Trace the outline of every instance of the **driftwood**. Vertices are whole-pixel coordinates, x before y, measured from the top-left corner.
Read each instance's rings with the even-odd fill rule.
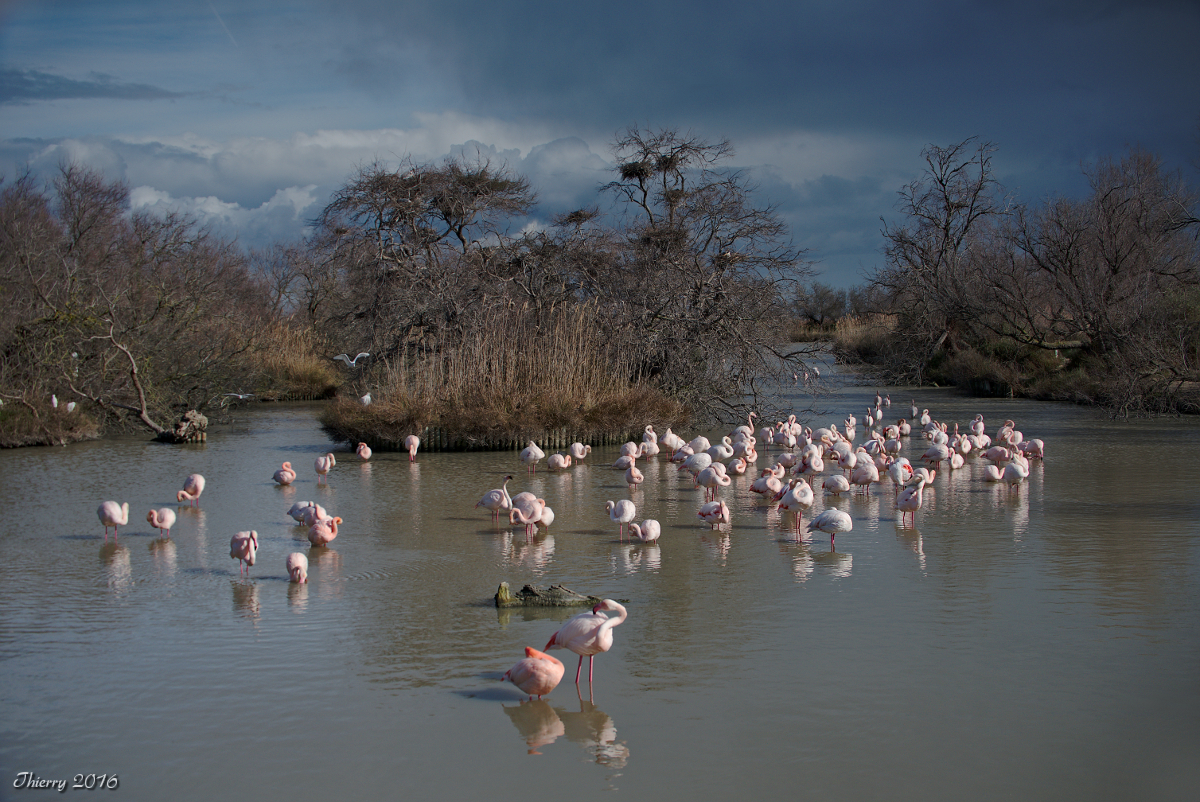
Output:
[[[160,433],[159,439],[172,443],[206,442],[207,417],[195,410],[188,410],[180,419],[173,429]]]
[[[527,584],[517,593],[512,593],[507,582],[501,582],[494,598],[497,607],[543,606],[548,607],[594,606],[603,600],[599,597],[582,595],[558,585],[553,585],[547,588],[538,588]]]

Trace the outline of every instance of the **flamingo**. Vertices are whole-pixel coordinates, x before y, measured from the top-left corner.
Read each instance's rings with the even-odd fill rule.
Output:
[[[851,484],[857,487],[862,487],[865,493],[869,494],[871,484],[879,481],[880,477],[879,471],[873,460],[868,459],[866,460],[860,460],[858,465],[851,474],[850,479]]]
[[[808,531],[818,530],[830,535],[831,541],[831,551],[834,547],[834,542],[837,533],[851,531],[853,526],[852,519],[849,514],[835,508],[828,508],[815,517],[808,525]]]
[[[182,490],[178,491],[177,496],[177,502],[189,501],[191,505],[198,507],[198,500],[205,487],[205,479],[203,475],[195,473],[188,476],[185,480]]]
[[[286,569],[289,575],[289,582],[302,584],[307,582],[308,559],[303,553],[295,552],[286,557]]]
[[[815,499],[811,486],[802,478],[791,479],[787,489],[781,490],[776,499],[780,510],[794,511],[797,531],[799,530],[800,520],[804,511],[812,507]]]
[[[231,558],[239,560],[239,574],[244,573],[248,575],[249,569],[255,562],[256,552],[258,548],[258,540],[257,531],[240,531],[231,538],[230,547],[230,554]]]
[[[290,485],[296,478],[296,474],[292,467],[290,462],[283,462],[280,469],[275,472],[273,476],[274,481],[283,486]]]
[[[695,483],[700,472],[712,465],[713,461],[711,456],[704,452],[697,452],[683,460],[681,467],[677,470],[682,470],[686,469],[692,476]]]
[[[680,436],[672,432],[671,428],[668,427],[665,434],[659,438],[659,445],[671,451],[675,451],[685,444]]]
[[[615,501],[608,500],[605,506],[611,520],[619,524],[620,530],[619,538],[623,540],[625,524],[630,523],[636,515],[636,507],[632,501],[626,500]]]
[[[536,523],[537,526],[544,530],[548,530],[555,518],[555,513],[553,509],[544,505],[544,500],[541,509],[541,514]]]
[[[357,447],[356,452],[357,455],[361,460],[366,461],[370,459],[372,455],[372,449],[364,442],[360,442]]]
[[[719,527],[720,525],[730,523],[730,514],[729,509],[724,501],[711,501],[704,504],[697,513],[700,518],[714,527]]]
[[[97,508],[97,514],[105,528],[105,539],[107,543],[107,529],[111,526],[114,530],[114,540],[116,539],[118,526],[128,524],[129,516],[129,506],[128,502],[119,505],[114,501],[105,501]]]
[[[647,543],[654,542],[658,540],[661,534],[661,525],[656,519],[647,519],[639,523],[630,523],[629,527],[631,539],[635,537],[642,542]]]
[[[823,481],[822,485],[826,493],[833,495],[839,495],[850,490],[850,484],[848,479],[842,474],[836,474],[828,477]]]
[[[503,675],[502,679],[513,683],[523,692],[529,695],[531,700],[535,696],[540,700],[542,696],[551,692],[560,682],[565,671],[565,665],[556,658],[530,647],[525,647],[526,657],[518,662]]]
[[[585,459],[590,453],[592,449],[592,445],[586,445],[579,442],[575,442],[569,447],[570,454],[575,461],[579,461]]]
[[[328,485],[327,477],[329,470],[336,465],[336,461],[333,453],[330,452],[325,455],[316,459],[314,463],[315,470],[318,475],[317,483],[321,484],[323,479]]]
[[[545,452],[537,446],[533,440],[530,440],[526,448],[520,452],[520,458],[527,466],[529,473],[536,473],[536,463],[545,457]]]
[[[1029,476],[1029,468],[1028,463],[1023,456],[1017,455],[1013,456],[1010,462],[1005,465],[1002,478],[1010,487],[1014,487]]]
[[[319,505],[312,501],[298,501],[292,505],[287,514],[294,519],[297,523],[301,523],[306,519],[307,515],[306,509],[316,507],[320,513],[320,517],[327,517],[323,508]]]
[[[335,517],[331,519],[318,521],[310,527],[308,535],[311,544],[315,547],[324,547],[338,536],[338,527],[342,522],[341,517]]]
[[[410,462],[414,462],[416,454],[420,445],[420,440],[416,435],[410,434],[404,439],[404,447],[409,452]]]
[[[307,527],[311,527],[320,522],[327,522],[333,518],[327,514],[325,509],[318,504],[314,503],[302,510],[299,519],[299,523]]]
[[[510,524],[521,523],[525,526],[525,533],[528,540],[536,533],[536,525],[541,519],[547,507],[544,499],[535,497],[532,493],[524,492],[512,499],[512,507],[509,513]]]
[[[718,462],[714,462],[707,467],[698,472],[695,477],[697,486],[705,488],[705,501],[716,500],[717,488],[725,486],[729,486],[732,482],[732,478],[727,475],[725,464]]]
[[[483,507],[491,511],[493,521],[498,523],[501,510],[511,509],[512,500],[506,488],[507,483],[514,478],[510,474],[504,478],[501,488],[490,490],[475,504],[475,508]]]
[[[596,654],[610,650],[613,642],[612,629],[624,622],[628,615],[625,607],[611,599],[604,599],[592,608],[591,613],[583,613],[568,619],[560,629],[553,634],[544,648],[548,650],[562,647],[580,656],[576,679],[578,685],[584,655],[589,658],[589,685],[593,676],[593,661]],[[618,616],[612,617],[602,615],[606,611],[616,611]]]
[[[571,455],[559,452],[551,455],[547,458],[547,468],[550,470],[562,470],[570,467],[572,459]]]
[[[896,506],[902,513],[901,525],[903,526],[904,516],[911,512],[913,520],[913,526],[915,526],[915,512],[922,507],[923,499],[923,488],[926,483],[926,478],[918,473],[913,481],[915,483],[909,486],[897,497]]]
[[[747,469],[747,459],[740,457],[735,457],[727,463],[727,469],[730,474],[739,476],[744,475]]]
[[[175,512],[168,508],[164,507],[157,510],[151,509],[147,515],[147,520],[154,527],[159,529],[161,538],[169,536],[170,529],[174,524],[176,520],[176,516]]]
[[[644,474],[634,465],[630,465],[625,474],[625,480],[630,490],[634,489],[644,481]]]
[[[763,469],[759,477],[751,484],[750,491],[764,496],[773,498],[778,491],[782,488],[782,479],[784,472],[782,464],[777,463],[774,469]]]

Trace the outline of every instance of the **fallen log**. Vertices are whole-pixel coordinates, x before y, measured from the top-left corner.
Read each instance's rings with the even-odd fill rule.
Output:
[[[552,585],[547,588],[538,588],[528,584],[516,593],[512,593],[507,582],[501,582],[494,598],[496,606],[500,608],[530,606],[559,607],[584,606],[594,606],[603,600],[599,597],[582,595],[559,585]]]

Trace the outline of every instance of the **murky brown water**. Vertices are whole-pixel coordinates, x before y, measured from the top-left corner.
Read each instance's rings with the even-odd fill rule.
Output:
[[[695,516],[701,495],[661,457],[644,468],[646,483],[632,494],[610,465],[617,449],[594,451],[588,465],[528,480],[514,453],[378,455],[367,464],[343,451],[326,487],[316,487],[312,460],[328,448],[311,407],[267,407],[242,413],[242,423],[213,432],[207,445],[179,448],[132,439],[0,453],[0,667],[0,796],[20,800],[51,792],[14,789],[20,771],[69,783],[76,774],[116,774],[126,799],[513,799],[531,794],[574,799],[727,799],[744,798],[983,800],[1190,799],[1200,785],[1200,560],[1199,421],[1112,423],[1079,408],[1018,401],[965,399],[924,389],[916,397],[939,419],[965,423],[981,411],[993,430],[1006,417],[1047,444],[1047,458],[1016,493],[981,482],[979,462],[938,477],[913,528],[900,526],[887,479],[866,497],[838,501],[855,522],[831,554],[827,536],[796,543],[778,511],[749,492],[749,475],[722,492],[734,512],[729,531],[713,532]],[[488,603],[499,582],[563,585],[629,602],[611,652],[597,656],[594,693],[575,694],[573,655],[561,651],[568,677],[545,701],[530,704],[499,677],[531,645],[540,648],[570,611],[498,611]],[[558,513],[550,533],[526,544],[521,527],[495,528],[474,503],[510,472],[510,491],[533,490]],[[661,546],[619,544],[603,501],[624,498],[664,524]],[[315,499],[346,521],[331,548],[314,550],[284,512],[297,499]],[[232,533],[253,527],[262,539],[257,563],[246,581],[227,552]],[[94,510],[105,498],[131,502],[131,524],[106,546]],[[875,389],[850,387],[828,402],[822,424],[863,412]],[[209,478],[198,512],[174,503],[174,494],[191,471]],[[179,520],[166,542],[143,519],[151,506],[178,508]],[[311,555],[309,585],[289,585],[283,560],[296,549]],[[283,459],[295,463],[301,478],[287,490],[270,478]],[[910,393],[893,393],[895,417],[905,413]]]

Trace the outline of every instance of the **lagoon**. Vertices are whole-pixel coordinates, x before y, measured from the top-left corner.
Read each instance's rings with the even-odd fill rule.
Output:
[[[92,790],[129,799],[523,798],[534,793],[574,799],[731,799],[746,795],[824,800],[1191,799],[1200,785],[1200,493],[1196,489],[1200,420],[1110,421],[1091,409],[1019,400],[963,398],[948,390],[892,388],[892,419],[906,414],[912,396],[938,420],[966,423],[982,412],[991,432],[1007,417],[1046,443],[1047,457],[1015,492],[981,481],[982,461],[938,475],[913,526],[901,526],[887,478],[865,497],[816,502],[849,511],[855,524],[831,552],[827,535],[796,541],[787,516],[749,492],[749,474],[721,492],[732,509],[732,526],[715,532],[696,517],[702,494],[662,456],[643,465],[646,483],[631,493],[611,464],[618,448],[597,449],[583,466],[530,478],[513,452],[377,454],[365,464],[343,447],[326,486],[317,486],[312,460],[332,447],[316,423],[317,405],[255,405],[199,445],[167,446],[138,437],[0,452],[0,667],[0,799],[45,793],[15,786],[22,772],[49,782],[116,774],[120,790]],[[573,610],[496,610],[490,598],[500,582],[555,584],[625,601],[629,614],[610,652],[596,656],[594,688],[573,686],[575,655],[554,651],[568,667],[563,684],[538,703],[499,679],[529,645],[540,648]],[[496,527],[474,503],[511,472],[510,491],[533,490],[558,514],[549,532],[527,543],[521,525]],[[313,549],[285,512],[298,499],[314,499],[345,521],[330,549]],[[625,498],[664,524],[659,545],[620,543],[603,501]],[[862,416],[876,388],[850,385],[820,399],[816,425]],[[230,536],[247,528],[260,533],[258,561],[245,580],[228,554]],[[130,501],[130,525],[106,544],[94,509],[104,500]],[[198,512],[175,503],[175,492],[192,471],[208,477]],[[283,562],[292,550],[310,555],[309,584],[289,585]],[[144,521],[147,510],[164,505],[180,513],[168,541]],[[270,475],[286,459],[301,473],[295,485],[280,489]],[[924,448],[916,439],[903,452],[913,460]],[[797,410],[809,400],[792,387]]]

